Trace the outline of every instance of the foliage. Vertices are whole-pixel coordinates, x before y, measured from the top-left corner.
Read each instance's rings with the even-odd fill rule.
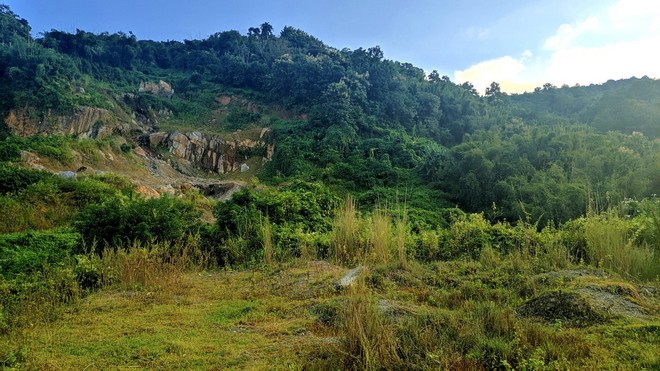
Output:
[[[156,42],[138,39],[132,33],[94,34],[80,29],[73,33],[52,30],[35,40],[30,37],[28,23],[4,6],[2,60],[6,73],[1,76],[3,112],[28,106],[37,117],[50,109],[63,112],[81,104],[120,108],[126,112],[171,129],[191,126],[195,130],[244,129],[253,125],[271,126],[275,153],[260,176],[267,184],[294,180],[319,181],[341,192],[350,191],[364,208],[378,203],[379,194],[407,194],[413,226],[416,208],[438,225],[437,208],[456,205],[469,212],[484,212],[489,220],[539,221],[539,226],[557,225],[583,215],[591,202],[606,208],[628,198],[642,199],[658,192],[660,173],[656,127],[660,82],[644,77],[583,87],[557,87],[547,84],[533,93],[506,95],[494,81],[481,98],[470,83],[459,85],[434,71],[428,74],[412,65],[385,59],[380,47],[337,50],[299,29],[285,27],[278,36],[266,22],[243,35],[236,31],[218,32],[202,40]],[[177,90],[171,97],[134,93],[140,81],[169,81]],[[35,151],[65,162],[70,161],[65,143],[41,143],[53,139],[35,139]],[[215,99],[223,93],[246,100],[246,105],[219,106]],[[0,157],[16,159],[16,138],[0,145]],[[90,94],[73,93],[78,85],[89,88]],[[171,112],[170,118],[158,118],[159,111]]]
[[[0,274],[6,278],[9,279],[21,274],[25,275],[29,275],[40,270],[45,266],[50,265],[57,265],[63,262],[73,253],[80,249],[81,240],[81,236],[77,233],[65,230],[59,231],[33,232],[5,234],[0,235]]]
[[[195,210],[194,205],[168,196],[163,196],[159,198],[145,199],[123,199],[118,197],[112,198],[100,203],[89,204],[81,210],[74,223],[75,227],[89,246],[97,246],[98,252],[106,245],[117,247],[134,242],[140,242],[144,243],[153,242],[173,241],[184,238],[187,234],[196,233],[199,227],[198,222],[199,212]]]
[[[50,173],[44,171],[28,169],[3,163],[0,162],[0,194],[13,193],[24,189],[31,185],[52,177]]]
[[[234,194],[230,200],[216,204],[213,211],[217,225],[213,233],[214,245],[224,241],[228,246],[220,247],[220,251],[229,248],[229,252],[218,252],[218,262],[224,264],[226,259],[228,263],[237,263],[255,261],[262,250],[261,227],[263,218],[268,218],[268,223],[271,228],[275,254],[299,256],[301,247],[310,243],[317,245],[319,241],[314,235],[328,232],[332,226],[332,214],[338,198],[325,187],[317,183],[297,181],[282,187],[278,190],[268,190],[257,192],[246,188]]]

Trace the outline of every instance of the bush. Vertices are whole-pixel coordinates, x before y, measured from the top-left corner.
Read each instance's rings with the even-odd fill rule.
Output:
[[[256,192],[247,188],[234,194],[231,200],[217,203],[213,211],[217,224],[213,231],[208,231],[208,239],[213,245],[223,244],[214,249],[219,264],[237,264],[259,261],[263,258],[263,243],[261,225],[262,218],[268,218],[272,231],[274,254],[278,257],[288,257],[301,255],[303,249],[313,249],[322,254],[327,252],[329,242],[324,240],[321,235],[329,233],[332,227],[332,214],[339,199],[321,184],[298,181],[278,189]]]
[[[144,243],[159,241],[172,241],[183,238],[188,234],[197,233],[199,228],[198,221],[200,213],[196,211],[193,204],[184,202],[168,196],[164,196],[159,198],[126,200],[118,198],[112,198],[100,204],[91,204],[82,209],[74,224],[87,244],[102,248],[103,243],[116,247],[136,241]]]
[[[0,163],[0,194],[10,193],[14,193],[24,189],[30,185],[46,179],[52,178],[52,175],[46,171],[27,169],[16,166]]]
[[[20,158],[21,154],[19,145],[11,142],[7,139],[3,139],[5,140],[0,140],[0,162],[14,161]]]
[[[39,270],[48,265],[52,265],[60,263],[66,260],[70,253],[79,249],[81,242],[81,237],[78,233],[65,230],[56,231],[38,232],[16,233],[0,235],[0,272],[7,278],[13,277],[19,274],[29,274]]]

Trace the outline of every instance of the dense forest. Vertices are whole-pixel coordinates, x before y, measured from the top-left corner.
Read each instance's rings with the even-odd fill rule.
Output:
[[[496,82],[482,96],[468,83],[458,85],[434,71],[428,74],[412,65],[384,59],[379,47],[337,50],[298,29],[286,27],[277,35],[268,23],[250,29],[246,36],[236,31],[218,32],[203,40],[158,42],[138,40],[134,34],[97,34],[79,30],[74,34],[53,30],[33,40],[29,25],[4,7],[2,17],[2,95],[0,111],[4,118],[10,109],[27,106],[39,113],[48,110],[66,112],[82,105],[109,106],[111,93],[133,92],[140,82],[158,79],[169,81],[177,92],[172,99],[145,97],[136,103],[148,111],[167,107],[178,117],[201,122],[211,113],[214,94],[229,91],[306,115],[304,121],[277,120],[271,123],[277,148],[274,158],[261,175],[262,179],[300,179],[325,182],[328,186],[355,194],[361,206],[373,205],[377,200],[389,200],[398,192],[414,207],[437,209],[457,205],[468,212],[486,212],[490,217],[514,221],[527,216],[542,223],[560,223],[585,213],[590,202],[605,207],[628,198],[641,199],[657,193],[660,186],[660,159],[657,139],[660,96],[660,82],[645,77],[584,87],[557,87],[547,84],[532,93],[509,95],[501,92]],[[234,126],[258,120],[258,114],[236,112]],[[73,93],[81,85],[86,94]]]
[[[111,250],[152,244],[160,262],[171,262],[195,249],[216,267],[246,267],[312,255],[348,266],[365,260],[388,265],[392,261],[371,256],[392,250],[396,268],[406,270],[408,259],[426,262],[484,258],[482,254],[523,252],[539,266],[519,271],[531,274],[575,263],[609,268],[633,280],[657,281],[660,234],[660,81],[645,77],[575,87],[546,85],[526,94],[506,94],[495,81],[482,93],[469,83],[457,84],[435,71],[429,73],[410,64],[386,59],[379,46],[339,50],[297,28],[285,27],[278,34],[267,21],[246,31],[221,31],[204,39],[160,42],[138,39],[135,34],[47,31],[34,38],[28,22],[0,4],[0,118],[0,223],[0,295],[0,335],[25,325],[21,319],[31,298],[66,287],[68,294],[53,299],[58,305],[68,302],[74,280],[82,292],[90,292],[117,278],[103,269]],[[20,110],[41,123],[46,116],[68,115],[84,106],[110,110],[114,120],[145,119],[152,132],[182,124],[201,132],[225,132],[268,126],[275,152],[248,186],[223,203],[209,200],[197,193],[146,199],[137,193],[136,186],[117,174],[99,174],[69,179],[19,165],[26,151],[62,164],[71,163],[71,152],[90,153],[102,149],[129,158],[131,149],[140,146],[144,133],[121,133],[122,138],[88,139],[57,135],[17,136],[4,120]],[[221,120],[214,119],[218,95],[240,97],[267,109],[258,111],[235,107]],[[504,367],[504,361],[527,367],[518,357],[487,348],[474,367]],[[172,86],[173,94],[161,95],[138,92],[141,82],[163,80]],[[533,348],[507,332],[506,342],[531,361]],[[19,351],[0,352],[0,365],[20,364]],[[454,349],[454,356],[475,351],[470,344]],[[380,232],[393,238],[377,251]],[[51,276],[50,266],[69,270],[67,275]],[[392,359],[394,367],[406,357],[403,347]],[[607,250],[615,239],[623,240],[620,251]],[[518,304],[527,294],[501,300]],[[212,214],[213,222],[199,220],[203,211]],[[416,359],[421,368],[434,364]],[[612,232],[608,243],[600,235]],[[572,359],[555,367],[570,367]],[[548,355],[544,362],[561,361]]]

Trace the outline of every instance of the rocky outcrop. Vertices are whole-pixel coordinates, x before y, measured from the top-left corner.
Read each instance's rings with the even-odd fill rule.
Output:
[[[174,90],[169,83],[162,80],[160,80],[158,84],[151,82],[144,82],[140,83],[138,90],[140,92],[146,92],[170,97],[174,94]]]
[[[190,132],[184,133],[176,132],[169,134],[161,132],[150,134],[148,138],[148,143],[151,148],[165,147],[174,156],[192,163],[197,167],[204,170],[222,174],[242,169],[240,168],[246,158],[260,155],[264,161],[270,160],[274,151],[274,145],[266,142],[270,131],[262,130],[259,140],[243,139],[224,139],[218,136],[206,135],[199,132]]]
[[[71,114],[67,115],[55,115],[50,110],[40,115],[34,114],[27,109],[11,110],[4,120],[5,125],[16,135],[27,136],[38,134],[53,134],[74,135],[85,138],[101,138],[110,134],[116,131],[120,132],[129,129],[130,124],[119,124],[110,112],[104,109],[91,107],[83,107],[76,110]]]

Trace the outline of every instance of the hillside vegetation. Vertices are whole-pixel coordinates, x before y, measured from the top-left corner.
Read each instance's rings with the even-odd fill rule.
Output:
[[[278,35],[267,22],[247,32],[221,31],[202,40],[154,42],[128,34],[48,31],[33,39],[28,22],[0,4],[0,290],[0,367],[74,369],[121,367],[163,368],[460,369],[658,369],[660,249],[660,81],[644,77],[581,87],[544,86],[531,93],[507,95],[494,82],[482,95],[468,83],[458,85],[434,71],[428,74],[413,65],[385,59],[380,47],[337,50],[299,29],[285,27]],[[225,202],[205,197],[229,190]],[[357,273],[355,281],[345,285],[347,272]]]

